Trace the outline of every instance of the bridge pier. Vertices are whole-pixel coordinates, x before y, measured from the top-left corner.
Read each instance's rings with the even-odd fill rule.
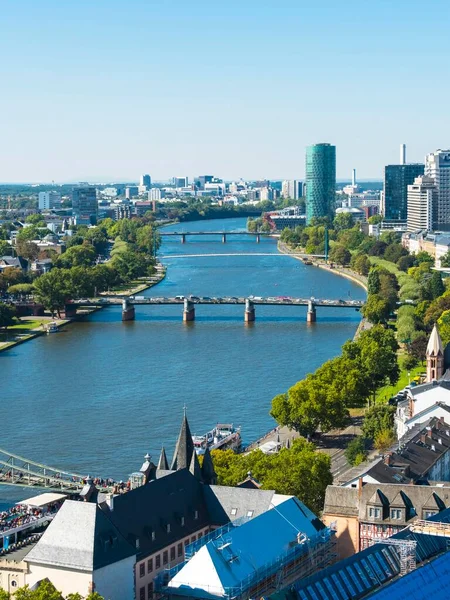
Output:
[[[222,236],[222,243],[226,243],[226,238],[227,240],[226,233],[223,233]]]
[[[181,242],[183,245],[186,241],[186,236],[183,232],[183,234],[181,234]]]
[[[251,302],[251,300],[247,298],[245,301],[245,305],[244,320],[245,323],[254,322],[255,320],[255,308],[253,302]]]
[[[256,236],[256,243],[260,243],[260,235],[259,232]]]
[[[195,308],[194,303],[193,303],[186,298],[184,300],[183,318],[183,322],[191,322],[195,320]]]
[[[122,320],[123,322],[128,321],[134,321],[135,319],[135,307],[131,305],[127,299],[124,299],[122,303]]]
[[[313,302],[309,300],[308,304],[307,315],[307,323],[315,323],[316,321],[316,308]]]

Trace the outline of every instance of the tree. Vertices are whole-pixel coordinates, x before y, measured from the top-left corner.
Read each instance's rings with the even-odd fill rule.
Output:
[[[445,287],[443,283],[441,273],[438,271],[434,271],[429,282],[431,295],[432,299],[436,299],[444,294],[445,290]]]
[[[361,312],[366,319],[370,322],[376,324],[380,323],[384,323],[388,320],[391,310],[390,306],[388,301],[378,294],[370,294],[368,297],[366,302],[362,308]]]
[[[364,276],[367,276],[370,270],[371,264],[367,256],[368,255],[363,254],[362,255],[358,255],[355,260],[354,263],[353,267],[356,272]]]
[[[386,429],[379,432],[376,437],[374,441],[375,448],[381,452],[385,452],[387,450],[392,446],[395,441],[395,437],[392,429]]]
[[[449,268],[450,266],[450,248],[445,255],[440,258],[440,263],[441,267],[445,268]]]
[[[415,258],[411,255],[407,255],[405,256],[401,256],[397,262],[397,265],[400,270],[406,272],[416,263]]]
[[[426,350],[428,342],[428,336],[423,332],[416,332],[413,338],[408,347],[408,353],[412,356],[418,361],[423,362],[426,357]]]
[[[0,302],[0,328],[5,328],[5,329],[9,326],[14,324],[15,311],[14,307],[8,305],[4,303]]]
[[[350,263],[351,257],[351,253],[344,246],[336,244],[331,250],[329,257],[331,261],[335,262],[340,265],[346,265]]]
[[[33,242],[24,240],[17,240],[16,245],[16,249],[17,255],[22,257],[28,260],[34,260],[38,257],[39,253],[39,248],[37,244]]]
[[[368,220],[369,224],[374,225],[379,224],[383,221],[383,217],[382,216],[377,214],[378,215],[372,215]]]
[[[396,408],[387,404],[375,404],[366,412],[362,428],[363,436],[372,440],[376,439],[380,432],[385,431],[393,431],[394,425],[394,417],[396,410]]]
[[[368,279],[368,295],[378,294],[380,290],[380,269],[376,267],[372,267],[369,272]]]
[[[369,256],[383,256],[385,251],[387,247],[387,245],[384,241],[380,240],[377,240],[372,246],[368,252]]]
[[[10,600],[10,594],[4,590],[0,588],[0,600]]]
[[[362,463],[366,458],[368,453],[367,450],[367,441],[363,436],[359,436],[350,441],[344,453],[347,460],[352,466],[356,466]]]
[[[13,251],[14,251],[12,247],[6,240],[1,240],[0,238],[0,257],[5,256],[12,256]]]
[[[335,216],[333,223],[333,226],[336,231],[340,231],[353,228],[355,224],[354,218],[351,213],[340,213]]]
[[[70,296],[70,277],[67,270],[61,269],[53,269],[49,272],[44,274],[34,281],[35,292],[38,299],[44,306],[52,312],[52,316],[56,311],[59,317],[61,308],[63,308],[67,300]]]
[[[441,315],[437,322],[439,329],[439,331],[444,348],[450,341],[450,310],[446,310]]]
[[[432,265],[434,264],[435,260],[428,252],[424,251],[419,251],[415,257],[416,263],[419,264],[426,262],[430,263]]]
[[[73,246],[70,248],[56,260],[55,266],[68,269],[74,266],[80,266],[85,267],[93,265],[96,257],[96,253],[94,247],[88,243],[82,245]]]
[[[21,284],[17,284],[9,287],[7,292],[11,295],[28,295],[32,293],[34,289],[34,285],[29,283],[25,283]]]
[[[408,255],[408,251],[399,243],[392,243],[387,246],[385,250],[384,255],[385,260],[395,263],[403,256]]]

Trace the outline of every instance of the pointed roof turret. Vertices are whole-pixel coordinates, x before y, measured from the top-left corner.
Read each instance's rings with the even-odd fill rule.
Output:
[[[185,468],[189,468],[191,463],[192,455],[194,451],[194,446],[186,414],[186,410],[184,407],[184,415],[180,431],[176,445],[171,467],[172,470],[179,470]]]
[[[164,446],[162,446],[161,452],[157,468],[159,470],[169,470],[169,466]]]
[[[196,452],[194,451],[192,455],[191,461],[189,469],[193,476],[194,475],[198,480],[202,481],[202,473]]]
[[[436,324],[435,323],[431,334],[429,340],[426,351],[426,356],[438,356],[439,352],[443,356],[444,350],[441,338]]]
[[[206,448],[203,458],[203,462],[201,468],[203,480],[206,484],[216,485],[217,481],[217,475],[215,471],[211,455],[209,448]]]
[[[144,458],[144,463],[140,469],[140,473],[142,473],[144,477],[144,484],[156,478],[156,467],[151,460],[151,456],[147,453]]]

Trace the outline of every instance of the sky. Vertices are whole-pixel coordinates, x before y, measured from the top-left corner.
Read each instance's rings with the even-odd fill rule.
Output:
[[[141,173],[149,173],[154,180],[167,180],[173,176],[211,174],[229,180],[303,178],[306,145],[325,141],[337,145],[337,178],[349,178],[354,167],[358,178],[382,178],[384,165],[399,162],[399,143],[407,143],[407,161],[422,162],[426,153],[450,146],[449,98],[450,94],[450,3],[446,0],[435,0],[430,6],[419,0],[0,0],[0,182],[135,181]]]

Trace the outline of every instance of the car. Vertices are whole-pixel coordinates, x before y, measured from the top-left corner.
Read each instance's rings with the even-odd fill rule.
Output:
[[[193,302],[199,302],[200,300],[201,299],[197,296],[190,295],[189,298],[190,301]]]
[[[236,297],[231,297],[228,299],[232,302],[236,303],[238,302],[238,298]]]
[[[292,299],[288,297],[284,297],[286,298],[283,298],[283,302],[290,303],[292,303]]]
[[[206,301],[208,302],[212,301],[212,298],[210,297],[202,297],[201,299],[202,301]]]
[[[175,300],[184,300],[185,297],[182,295],[177,295],[176,297],[175,295]]]

